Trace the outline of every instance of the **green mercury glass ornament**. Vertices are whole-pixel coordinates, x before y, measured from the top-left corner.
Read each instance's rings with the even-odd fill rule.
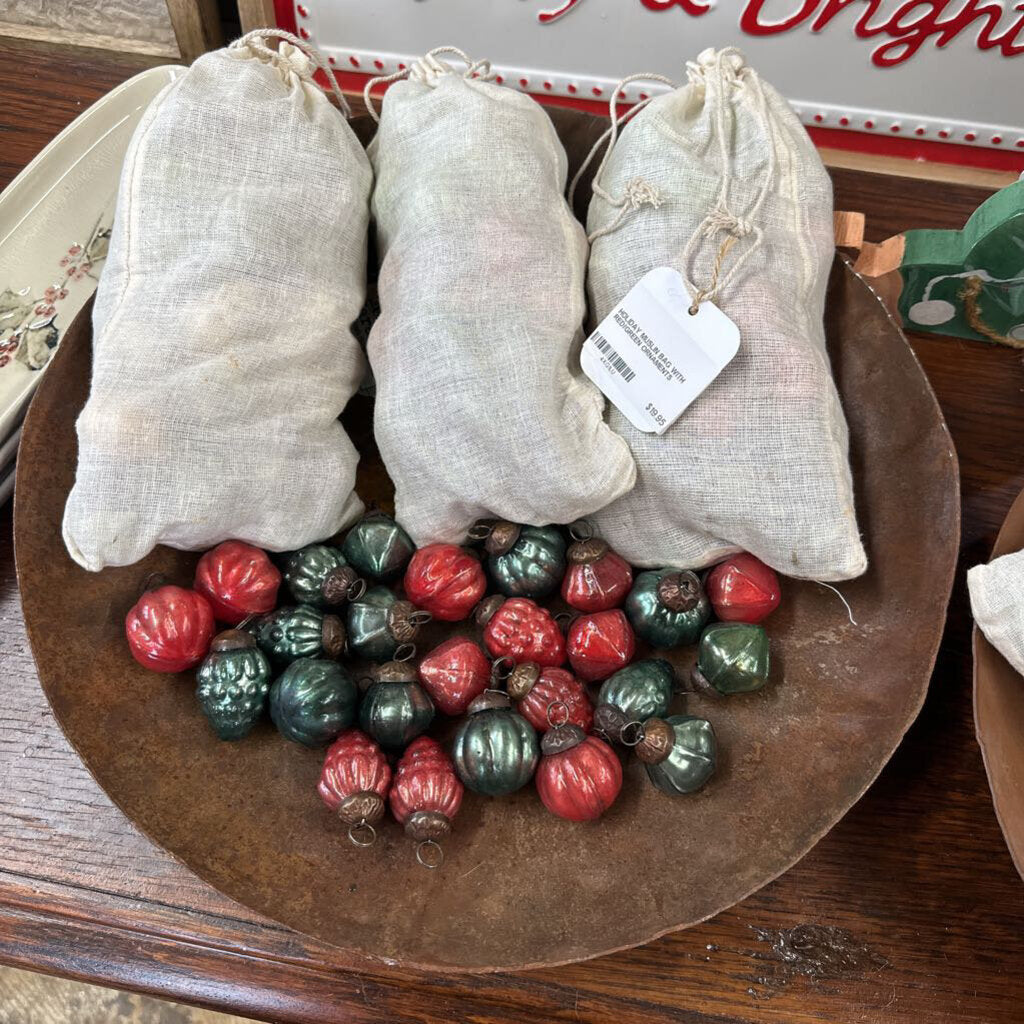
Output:
[[[636,634],[656,648],[671,648],[696,643],[711,614],[711,606],[697,576],[690,571],[668,568],[642,572],[637,577],[624,605],[624,609]]]
[[[370,513],[354,525],[347,535],[342,546],[342,551],[349,564],[363,575],[382,582],[389,582],[401,576],[416,548],[408,534],[394,519],[382,513]]]
[[[484,548],[488,555],[488,569],[499,591],[509,597],[542,598],[554,592],[561,583],[566,571],[566,542],[561,530],[555,526],[527,526],[500,520],[492,523],[485,521],[478,522],[470,531],[470,539],[485,539]]]
[[[388,588],[375,585],[348,606],[347,627],[349,649],[353,654],[373,661],[384,662],[394,658],[402,646],[412,644],[420,626],[432,618],[428,612],[416,609],[409,601],[401,600]]]
[[[469,704],[467,717],[461,724],[454,737],[452,754],[457,774],[466,787],[477,793],[490,796],[504,796],[521,788],[532,779],[539,758],[539,745],[535,731],[526,719],[513,710],[511,700],[507,694],[488,689]]]
[[[733,622],[724,622],[709,625],[701,637],[696,667],[692,670],[691,678],[695,688],[716,696],[725,696],[756,691],[762,688],[769,678],[770,662],[768,634],[761,625]]]
[[[643,723],[640,739],[635,748],[638,758],[644,762],[648,776],[657,788],[671,795],[679,795],[697,791],[708,781],[715,771],[717,756],[716,737],[711,723],[701,718],[676,714],[665,719],[652,718]]]
[[[282,578],[292,595],[299,603],[321,608],[341,604],[361,595],[365,590],[365,583],[347,562],[340,549],[323,544],[311,544],[284,557]]]
[[[346,635],[344,624],[338,616],[326,613],[309,605],[300,605],[293,607],[283,607],[262,617],[255,622],[255,636],[260,647],[276,664],[286,664],[300,658],[338,658],[344,650]]]
[[[432,701],[419,683],[416,667],[410,662],[391,661],[378,667],[373,674],[373,681],[363,697],[359,714],[361,728],[385,750],[397,752],[402,750],[414,739],[426,731],[433,720],[435,711]]]
[[[600,687],[594,719],[594,730],[612,741],[621,742],[623,728],[629,723],[640,722],[652,717],[661,718],[668,714],[675,688],[675,674],[672,665],[664,659],[643,659],[629,665],[610,676]]]
[[[270,689],[270,716],[281,734],[290,740],[311,747],[324,745],[354,723],[358,696],[358,687],[347,671],[337,662],[313,658],[301,658],[290,665]]]
[[[241,630],[233,629],[218,634],[213,640],[210,653],[198,668],[196,694],[203,711],[217,735],[221,740],[238,740],[249,734],[263,713],[271,679],[271,669],[268,660],[258,648],[253,636]]]

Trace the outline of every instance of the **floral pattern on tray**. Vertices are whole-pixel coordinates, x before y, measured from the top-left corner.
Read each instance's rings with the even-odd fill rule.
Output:
[[[36,295],[32,286],[16,290],[9,286],[0,292],[0,371],[16,360],[32,371],[40,370],[46,365],[58,343],[62,326],[57,323],[61,302],[67,298],[69,285],[87,278],[98,281],[98,268],[107,255],[111,229],[105,215],[95,225],[84,244],[73,242],[57,262],[57,271],[53,282]]]

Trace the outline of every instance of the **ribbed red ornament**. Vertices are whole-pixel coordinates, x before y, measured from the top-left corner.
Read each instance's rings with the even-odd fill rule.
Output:
[[[486,624],[483,635],[486,648],[495,658],[508,657],[514,662],[533,661],[544,667],[557,667],[565,661],[565,643],[560,629],[549,613],[529,598],[512,598],[503,602]]]
[[[125,617],[125,630],[132,656],[143,666],[157,672],[176,673],[197,666],[209,652],[215,628],[213,612],[206,598],[192,590],[172,585],[165,585],[143,594]]]
[[[264,614],[274,609],[281,580],[281,574],[263,549],[237,540],[228,540],[202,555],[197,565],[194,587],[209,601],[217,620],[232,625],[237,625],[250,615]]]
[[[622,604],[632,587],[633,575],[631,566],[618,554],[609,549],[593,562],[570,565],[563,581],[561,592],[563,599],[572,607],[585,612],[595,612],[615,608]]]
[[[486,590],[486,578],[479,560],[464,549],[452,544],[431,544],[415,552],[406,570],[404,586],[407,597],[416,606],[430,612],[435,620],[458,621],[467,618]]]
[[[350,729],[341,733],[328,749],[318,785],[318,791],[324,803],[333,811],[338,811],[343,801],[354,795],[376,793],[382,800],[386,799],[391,781],[391,771],[386,758],[379,746],[358,729]]]
[[[478,643],[467,637],[453,637],[437,646],[422,659],[418,669],[421,682],[436,706],[443,713],[449,715],[464,714],[470,702],[486,688],[490,679],[491,663]]]
[[[546,754],[540,759],[534,782],[544,806],[555,815],[576,822],[590,821],[598,818],[613,804],[621,790],[623,780],[621,763],[613,749],[602,740],[594,736],[586,736],[581,742],[557,753]]]
[[[712,569],[705,582],[705,590],[718,619],[725,621],[734,621],[757,624],[778,607],[781,600],[781,588],[776,573],[762,561],[749,553],[740,553],[729,558]]]
[[[572,622],[567,636],[566,647],[569,662],[577,676],[588,682],[602,680],[629,664],[635,653],[635,635],[624,613],[618,609],[581,616]]]
[[[551,720],[560,725],[564,720],[581,728],[587,734],[593,727],[594,708],[584,685],[570,672],[563,668],[545,668],[526,696],[518,702],[517,709],[537,731],[544,734],[551,726]],[[549,709],[560,702],[566,709],[555,708],[549,719]]]
[[[451,759],[436,740],[428,736],[420,736],[409,745],[397,766],[389,798],[392,814],[400,824],[405,825],[411,816],[418,813],[429,813],[439,815],[450,823],[458,811],[462,800],[464,788],[457,776]]]

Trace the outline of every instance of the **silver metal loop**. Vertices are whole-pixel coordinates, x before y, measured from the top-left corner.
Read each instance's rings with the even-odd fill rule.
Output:
[[[426,624],[432,621],[433,615],[428,611],[419,609],[409,615],[408,620],[413,626],[418,627]]]
[[[430,870],[437,870],[444,862],[444,852],[441,846],[432,839],[426,839],[416,845],[416,859],[419,864]]]
[[[620,728],[619,739],[621,744],[630,748],[638,746],[643,740],[645,736],[645,731],[642,723],[637,721],[628,722]]]
[[[547,707],[546,714],[548,725],[554,728],[568,724],[571,718],[571,712],[567,702],[560,700],[552,701]],[[555,721],[553,715],[554,711],[560,708],[565,717],[559,721]]]
[[[351,842],[358,847],[365,848],[371,847],[375,842],[377,837],[377,833],[373,825],[364,819],[349,826],[348,833],[348,837]]]
[[[365,579],[361,578],[356,578],[349,586],[347,590],[347,597],[350,602],[354,602],[360,599],[365,593],[367,589],[367,583]]]
[[[570,536],[575,542],[582,542],[590,540],[595,536],[595,532],[591,523],[585,519],[580,519],[573,522],[568,528]]]
[[[415,644],[409,643],[405,643],[399,645],[396,649],[392,659],[393,661],[402,663],[410,661],[414,659],[416,654],[416,648]]]
[[[494,681],[505,682],[512,674],[516,667],[515,661],[511,658],[507,656],[502,656],[492,662],[491,677]]]

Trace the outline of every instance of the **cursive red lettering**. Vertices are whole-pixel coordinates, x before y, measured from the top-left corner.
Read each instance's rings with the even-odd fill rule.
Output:
[[[856,4],[863,4],[863,0],[827,0],[811,26],[811,30],[816,33],[821,31],[837,14],[847,7]],[[854,29],[856,35],[860,38],[868,38],[884,30],[884,26],[872,26],[868,23],[878,8],[881,0],[867,0],[864,11],[858,19]]]
[[[683,7],[684,12],[692,16],[697,16],[707,13],[711,6],[711,0],[703,3],[692,0],[641,0],[643,6],[650,10],[663,11],[675,6]]]
[[[813,13],[818,4],[819,0],[803,0],[802,4],[796,12],[780,21],[766,22],[761,22],[761,16],[766,0],[750,0],[740,16],[740,29],[747,34],[758,36],[772,35],[790,30],[802,22]]]
[[[581,0],[565,0],[561,7],[550,11],[543,11],[538,13],[538,20],[542,23],[549,23],[554,21],[566,14],[578,4]]]

